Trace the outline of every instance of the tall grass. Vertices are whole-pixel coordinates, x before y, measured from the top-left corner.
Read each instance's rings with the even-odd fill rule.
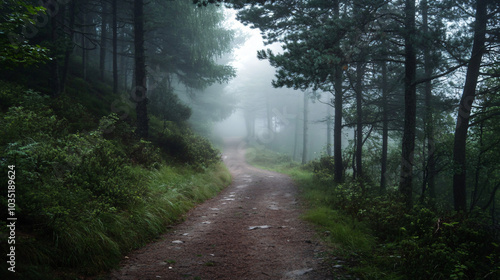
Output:
[[[336,211],[324,205],[316,205],[309,210],[303,215],[303,219],[321,227],[324,231],[324,235],[329,243],[337,245],[337,247],[342,249],[344,253],[349,254],[353,253],[360,254],[368,254],[373,249],[374,243],[374,238],[369,233],[364,225],[359,222]]]

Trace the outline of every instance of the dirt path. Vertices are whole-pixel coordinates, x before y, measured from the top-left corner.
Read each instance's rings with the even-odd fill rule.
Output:
[[[314,229],[299,219],[300,206],[296,198],[297,191],[291,180],[285,175],[262,170],[250,166],[245,163],[243,145],[241,141],[233,140],[228,142],[223,158],[233,176],[233,183],[216,197],[200,205],[188,213],[184,222],[174,227],[172,231],[162,236],[161,241],[150,244],[130,254],[121,265],[121,269],[112,273],[111,279],[229,279],[233,280],[248,279],[254,280],[263,279],[330,279],[321,274],[320,261],[321,246],[314,237]]]

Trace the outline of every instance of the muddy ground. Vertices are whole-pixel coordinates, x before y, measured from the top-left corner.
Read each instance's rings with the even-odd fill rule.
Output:
[[[129,254],[122,263],[120,269],[112,272],[111,279],[229,279],[233,280],[248,279],[254,280],[263,279],[312,279],[317,280],[334,279],[325,272],[322,264],[324,247],[318,239],[312,226],[303,221],[299,217],[303,208],[297,196],[297,188],[288,176],[255,168],[246,164],[244,156],[244,143],[238,140],[231,140],[227,142],[223,158],[233,177],[233,183],[216,197],[196,207],[187,214],[184,222],[175,226],[157,241]]]

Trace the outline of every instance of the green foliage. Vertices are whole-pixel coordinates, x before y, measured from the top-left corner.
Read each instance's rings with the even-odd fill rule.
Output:
[[[361,218],[369,222],[375,236],[380,240],[386,242],[391,242],[400,237],[404,227],[403,225],[407,222],[405,218],[405,207],[397,193],[390,193],[385,196],[379,196],[368,199],[367,200],[363,207]]]
[[[8,0],[2,2],[0,8],[2,15],[0,19],[0,64],[8,68],[14,68],[21,65],[26,66],[43,62],[50,60],[47,49],[37,44],[31,44],[25,35],[26,30],[31,28],[35,29],[38,14],[45,14],[45,8],[40,6],[35,6],[24,0]]]
[[[26,90],[19,86],[6,82],[0,82],[1,85],[5,85],[0,90],[0,100],[5,102],[9,107],[4,107],[5,113],[0,113],[1,118],[0,122],[3,132],[0,136],[0,147],[4,147],[10,143],[19,142],[19,143],[35,142],[39,140],[58,136],[61,132],[65,130],[66,122],[64,119],[59,119],[55,116],[53,111],[49,106],[49,100],[45,97],[36,92],[30,90]]]
[[[151,5],[146,5],[145,13],[155,20],[150,22],[148,37],[146,41],[146,49],[152,50],[146,55],[163,71],[170,73],[175,73],[179,81],[188,87],[195,89],[203,89],[212,84],[226,82],[235,76],[235,70],[230,66],[217,64],[216,59],[229,52],[232,46],[233,30],[227,29],[221,23],[224,19],[223,10],[216,6],[197,9],[188,1],[171,1],[167,2],[154,0]]]
[[[163,131],[159,136],[157,140],[158,146],[164,151],[177,160],[188,164],[197,168],[205,168],[219,162],[221,158],[218,150],[212,147],[211,143],[206,139],[193,133],[189,128],[180,126],[171,122],[165,122],[165,127]]]
[[[137,163],[147,167],[158,167],[162,160],[161,157],[161,153],[159,148],[155,146],[149,141],[143,140],[138,141],[140,142],[135,142],[130,151],[131,160],[135,163]]]
[[[333,182],[334,166],[334,160],[333,156],[324,156],[316,160],[312,161],[310,164],[312,165],[314,174],[316,179],[326,183],[327,182]]]
[[[492,277],[492,279],[498,276],[498,266],[495,267],[494,262],[498,260],[500,252],[496,245],[496,240],[485,224],[476,217],[468,217],[452,216],[438,219],[429,217],[434,214],[428,209],[418,209],[412,214],[409,220],[411,229],[405,230],[405,237],[399,244],[401,253],[405,255],[402,265],[407,269],[406,274],[413,279],[475,279]]]
[[[31,109],[40,109],[47,105],[48,98],[39,94],[32,90],[29,90],[20,85],[9,82],[0,79],[0,113],[4,113],[11,107],[18,107],[20,106]]]
[[[330,207],[324,206],[326,204],[314,204],[313,208],[308,211],[303,215],[303,219],[313,223],[322,227],[326,239],[340,247],[347,254],[369,254],[372,250],[375,244],[375,239],[371,236],[367,227],[358,221],[351,219],[337,211],[331,209]]]
[[[51,106],[58,117],[67,121],[67,128],[68,132],[73,133],[81,131],[88,131],[93,130],[98,119],[98,116],[96,116],[83,105],[82,104],[71,99],[69,96],[65,95],[66,96],[62,96],[55,100],[51,100]]]
[[[150,112],[162,120],[166,121],[181,122],[187,121],[191,115],[191,109],[180,101],[179,97],[174,93],[174,90],[169,84],[165,83],[150,93]]]

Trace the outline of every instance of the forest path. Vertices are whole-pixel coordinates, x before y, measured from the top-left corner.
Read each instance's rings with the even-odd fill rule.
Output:
[[[253,280],[266,279],[330,279],[322,275],[321,260],[318,256],[322,250],[321,244],[316,240],[314,231],[311,226],[299,219],[301,207],[297,199],[297,190],[291,179],[285,175],[255,168],[246,164],[244,144],[239,139],[227,140],[223,158],[233,177],[232,184],[215,197],[196,207],[187,214],[184,222],[176,226],[169,232],[162,236],[160,241],[150,244],[130,254],[123,262],[120,269],[111,273],[111,279],[226,279],[234,280],[247,279]]]

